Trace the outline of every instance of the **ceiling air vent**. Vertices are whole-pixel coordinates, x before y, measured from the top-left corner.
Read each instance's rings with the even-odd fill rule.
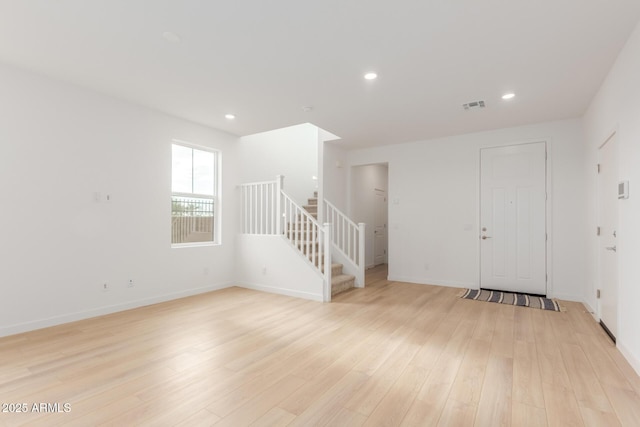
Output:
[[[475,102],[470,102],[462,105],[465,110],[477,109],[480,109],[485,108],[485,102],[483,101],[473,101]]]

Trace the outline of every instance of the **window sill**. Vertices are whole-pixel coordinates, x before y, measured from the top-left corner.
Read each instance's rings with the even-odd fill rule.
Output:
[[[192,243],[187,243],[171,244],[171,248],[186,248],[201,247],[205,247],[220,246],[221,244],[222,243],[214,242],[194,242]]]

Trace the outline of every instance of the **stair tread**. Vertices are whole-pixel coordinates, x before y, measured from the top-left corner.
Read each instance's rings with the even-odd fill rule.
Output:
[[[354,280],[356,276],[345,274],[341,274],[336,276],[332,277],[332,284],[338,284],[346,282],[350,280]]]
[[[332,280],[331,287],[331,293],[332,297],[336,295],[351,289],[355,288],[355,277],[350,275],[346,275],[342,274],[342,275],[335,276]]]
[[[331,266],[332,272],[333,274],[333,270],[337,270],[338,269],[342,270],[343,265],[338,263],[332,263]],[[321,266],[321,271],[324,271],[324,266]],[[332,275],[332,277],[335,277],[341,274],[340,272],[340,274]]]

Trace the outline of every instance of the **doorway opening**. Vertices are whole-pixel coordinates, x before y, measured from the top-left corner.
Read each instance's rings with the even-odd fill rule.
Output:
[[[366,224],[365,248],[365,265],[367,269],[389,263],[388,226],[388,163],[381,163],[351,167],[351,174],[350,196],[351,202],[350,207],[351,215],[355,222],[362,222]]]

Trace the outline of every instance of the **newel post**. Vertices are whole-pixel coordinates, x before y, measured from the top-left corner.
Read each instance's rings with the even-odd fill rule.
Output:
[[[365,237],[366,223],[358,223],[358,235],[359,239],[358,243],[359,247],[358,252],[358,287],[365,288]]]
[[[282,202],[282,195],[283,183],[284,175],[276,175],[276,192],[275,196],[276,212],[276,235],[283,235],[282,225],[283,227],[282,207],[283,203]]]
[[[332,263],[331,256],[331,232],[332,224],[328,223],[323,223],[324,239],[323,243],[324,247],[324,302],[331,302],[331,282],[332,278],[331,263]]]

